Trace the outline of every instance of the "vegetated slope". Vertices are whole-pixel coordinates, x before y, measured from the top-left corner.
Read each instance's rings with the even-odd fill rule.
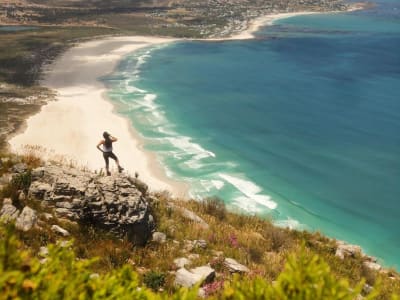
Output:
[[[14,206],[13,215],[20,214],[16,222],[21,229],[21,213],[27,206],[38,216],[29,229],[16,230],[1,224],[0,260],[3,264],[0,279],[1,295],[23,294],[35,297],[57,294],[61,298],[67,290],[74,299],[78,294],[87,299],[126,294],[126,298],[145,295],[150,299],[165,299],[172,296],[182,299],[195,299],[197,292],[186,293],[178,287],[186,283],[179,280],[183,275],[205,269],[213,274],[203,280],[196,278],[202,293],[214,299],[277,299],[340,299],[353,299],[360,293],[368,299],[391,299],[391,294],[400,294],[400,282],[398,273],[393,270],[378,269],[376,265],[356,247],[342,247],[339,243],[320,234],[275,227],[269,220],[229,212],[218,199],[210,198],[201,202],[173,199],[166,192],[149,193],[143,184],[135,183],[149,203],[155,226],[153,237],[143,247],[127,239],[116,236],[98,226],[95,218],[90,222],[81,222],[67,217],[77,203],[89,197],[87,205],[100,209],[101,203],[85,192],[84,187],[66,183],[65,177],[52,187],[43,180],[37,181],[38,174],[50,182],[45,168],[36,169],[44,164],[31,152],[24,156],[4,155],[0,158],[1,212],[4,216],[5,207]],[[86,176],[87,172],[71,166],[61,166],[54,161],[56,168],[64,169],[70,174]],[[107,179],[102,173],[89,175],[96,177],[98,182],[126,180],[118,175]],[[56,278],[55,283],[50,287],[45,280],[49,276]],[[136,289],[140,285],[155,290],[157,294],[146,289]],[[53,196],[43,198],[42,190]],[[239,263],[234,267],[230,264],[233,260]],[[113,212],[120,211],[117,204]],[[58,228],[64,228],[69,235]],[[39,258],[46,258],[39,264]],[[59,244],[56,248],[49,244]],[[69,268],[65,269],[65,260]]]

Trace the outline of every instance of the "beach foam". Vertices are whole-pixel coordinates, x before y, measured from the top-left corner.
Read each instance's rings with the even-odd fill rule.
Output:
[[[235,187],[247,197],[241,196],[236,198],[237,202],[248,202],[252,201],[262,206],[264,206],[270,209],[276,209],[277,203],[271,200],[271,197],[267,195],[259,194],[262,190],[261,188],[254,183],[248,180],[230,175],[226,174],[219,174],[219,176],[229,183]]]

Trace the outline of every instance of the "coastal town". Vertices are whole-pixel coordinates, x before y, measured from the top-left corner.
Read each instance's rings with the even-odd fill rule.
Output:
[[[111,1],[93,1],[86,3],[82,1],[0,1],[0,24],[77,26],[97,26],[128,30],[136,30],[131,26],[136,24],[144,30],[147,29],[147,34],[156,35],[170,35],[178,37],[225,37],[245,29],[251,20],[261,16],[274,13],[308,11],[345,11],[350,6],[341,0],[260,0],[256,1],[220,0],[197,1],[191,0],[181,0],[177,1],[167,0],[165,1]]]

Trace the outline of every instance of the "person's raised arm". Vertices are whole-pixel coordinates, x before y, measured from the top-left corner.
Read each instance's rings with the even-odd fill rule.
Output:
[[[99,151],[104,152],[100,147],[104,142],[103,140],[101,141],[96,145],[98,146],[96,146]]]
[[[116,142],[118,139],[115,137],[110,135],[110,140],[111,138],[112,142]]]

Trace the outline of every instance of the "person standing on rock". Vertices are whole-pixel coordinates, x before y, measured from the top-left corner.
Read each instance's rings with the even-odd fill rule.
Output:
[[[116,162],[118,169],[119,173],[121,173],[124,169],[120,166],[119,161],[117,157],[113,152],[113,150],[112,143],[117,141],[117,138],[112,136],[107,132],[104,132],[103,135],[104,139],[100,141],[97,145],[97,149],[99,149],[103,154],[106,166],[106,170],[107,176],[110,176],[111,174],[109,170],[109,158],[111,158]],[[103,149],[100,148],[101,144],[103,147]]]

